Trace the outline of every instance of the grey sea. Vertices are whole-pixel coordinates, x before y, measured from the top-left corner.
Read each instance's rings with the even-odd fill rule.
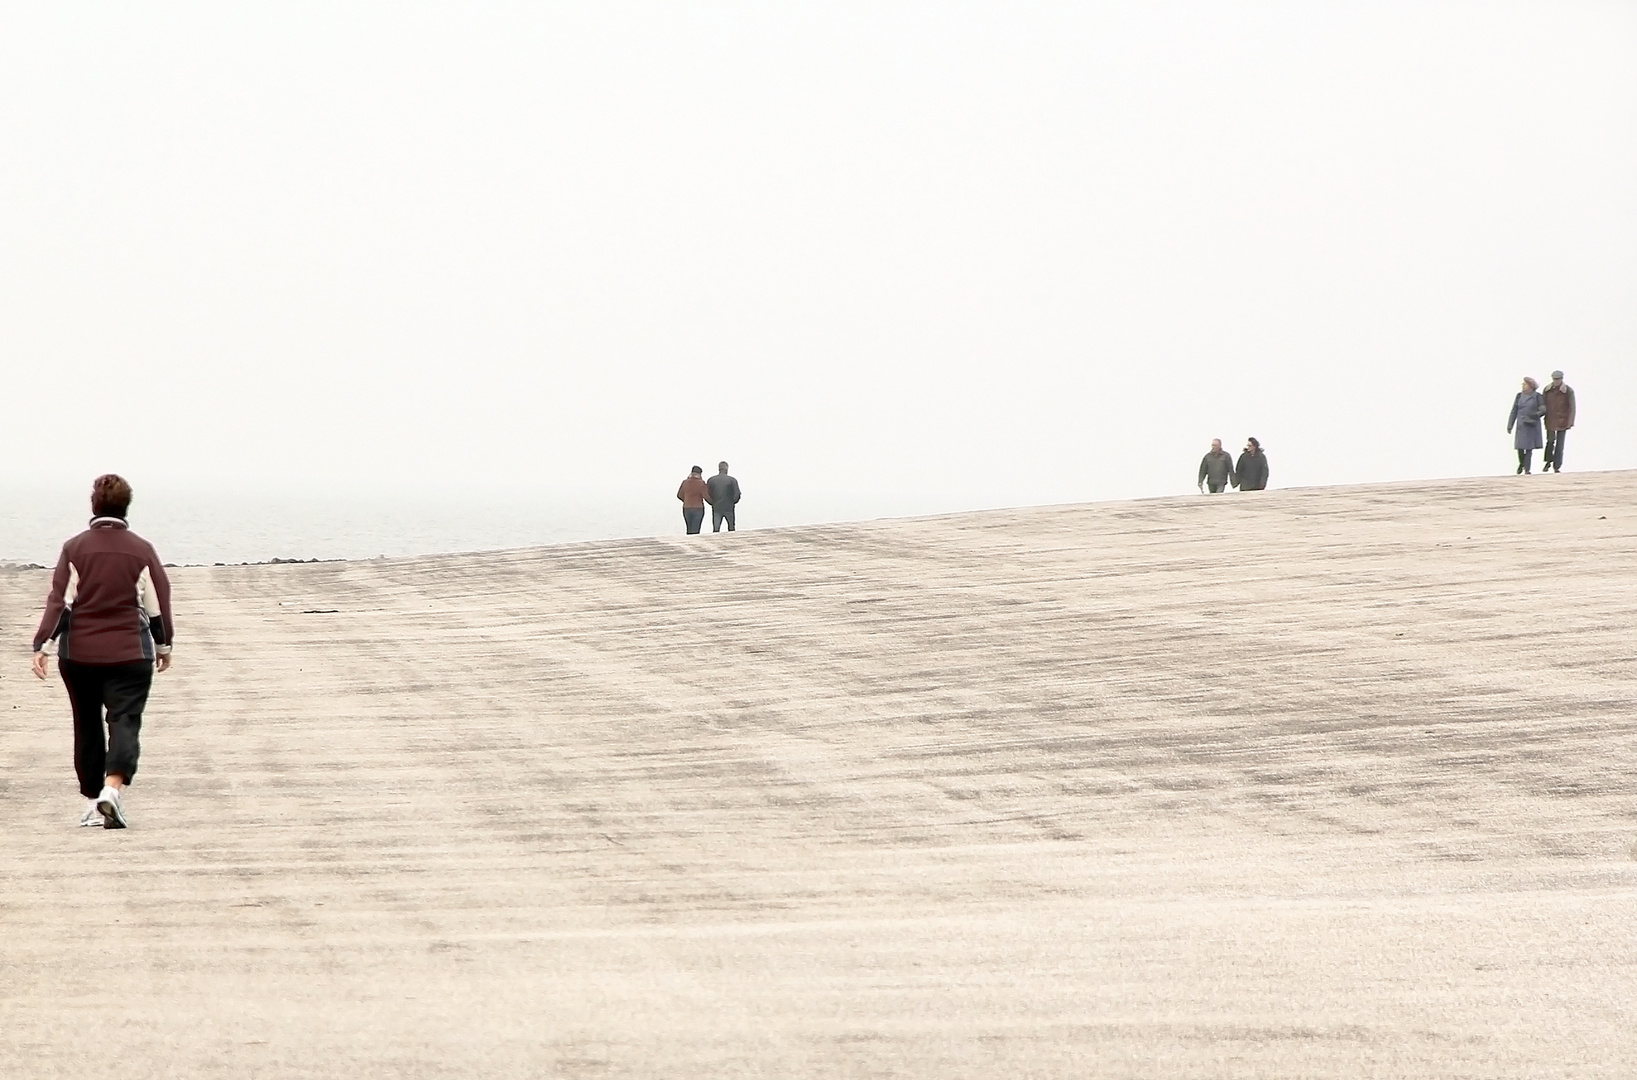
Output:
[[[139,490],[131,511],[132,527],[153,542],[165,561],[180,564],[262,562],[278,559],[354,559],[513,548],[586,540],[653,535],[682,529],[659,499],[656,507],[584,500],[525,505],[496,496],[457,497],[408,500],[284,494],[262,498],[249,505],[209,492],[156,493]],[[81,493],[13,491],[4,493],[4,510],[0,517],[0,562],[52,564],[64,540],[85,527],[88,517]]]
[[[293,560],[359,559],[508,549],[595,540],[682,534],[683,528],[673,487],[646,493],[615,492],[602,495],[445,494],[409,497],[276,493],[247,502],[213,490],[166,490],[140,486],[130,514],[133,528],[154,543],[164,561],[179,564],[227,564]],[[53,565],[63,541],[85,527],[89,516],[80,487],[24,488],[0,486],[0,563]],[[814,499],[760,493],[741,507],[739,528],[746,529],[937,512],[958,507],[931,500]]]

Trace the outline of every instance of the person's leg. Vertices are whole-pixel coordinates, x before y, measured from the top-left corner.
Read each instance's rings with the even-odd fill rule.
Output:
[[[59,672],[68,691],[73,716],[74,734],[74,764],[81,794],[88,799],[96,799],[104,785],[106,747],[104,739],[103,712],[102,669],[94,666],[80,665],[68,660],[59,660]]]
[[[704,514],[704,507],[684,508],[683,515],[687,534],[692,535],[700,533]]]
[[[712,511],[713,532],[720,532],[724,517],[724,511],[718,508],[713,506]]]
[[[103,686],[103,697],[107,708],[108,744],[105,766],[107,786],[117,789],[133,780],[137,768],[140,746],[139,740],[142,716],[153,678],[153,668],[150,662],[109,667]]]
[[[1548,428],[1545,433],[1545,441],[1543,449],[1543,472],[1551,471],[1555,448],[1555,437],[1556,433]]]
[[[1566,430],[1559,430],[1555,435],[1552,458],[1552,469],[1561,474],[1564,451],[1564,445],[1566,438]]]
[[[728,531],[731,532],[735,531],[735,507],[730,506],[725,511],[725,519]]]
[[[1525,466],[1525,451],[1521,449],[1516,450],[1518,460],[1516,473],[1520,475],[1524,472]]]
[[[1522,456],[1522,463],[1524,474],[1532,474],[1532,459],[1533,449],[1526,449],[1521,452]]]
[[[141,717],[153,675],[151,661],[123,665],[111,665],[101,669],[101,700],[107,711],[108,738],[103,785],[95,800],[94,807],[106,829],[122,829],[128,827],[122,804],[121,791],[135,774],[139,752]]]

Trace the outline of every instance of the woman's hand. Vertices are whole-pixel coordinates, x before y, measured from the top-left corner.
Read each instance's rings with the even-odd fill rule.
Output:
[[[34,675],[38,678],[42,680],[46,678],[47,661],[47,654],[43,651],[36,651],[32,653],[31,664],[31,668]]]
[[[171,664],[171,654],[167,653],[163,653],[158,656],[156,662],[156,670],[161,673],[167,671]]]

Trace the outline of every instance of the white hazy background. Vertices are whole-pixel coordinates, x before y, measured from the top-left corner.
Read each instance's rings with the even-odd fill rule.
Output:
[[[373,554],[681,531],[674,490],[690,465],[732,461],[747,526],[1189,492],[1209,438],[1264,441],[1277,487],[1511,472],[1505,415],[1520,376],[1564,368],[1582,404],[1566,462],[1573,472],[1637,465],[1624,426],[1637,412],[1637,6],[1629,3],[688,3],[213,3],[0,5],[0,557],[47,559],[84,518],[88,479],[114,469],[137,485],[137,528],[190,558]]]

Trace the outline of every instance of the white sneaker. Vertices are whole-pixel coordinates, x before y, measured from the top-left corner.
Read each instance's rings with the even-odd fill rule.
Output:
[[[103,819],[103,827],[109,829],[122,829],[128,827],[123,814],[118,790],[106,785],[96,801],[96,809]]]
[[[105,823],[97,806],[96,800],[87,800],[85,810],[79,822],[79,827],[101,827]]]

